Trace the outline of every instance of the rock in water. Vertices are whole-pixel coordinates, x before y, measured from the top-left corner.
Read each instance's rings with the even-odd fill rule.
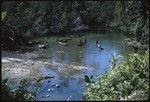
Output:
[[[56,88],[60,88],[60,85],[58,84],[55,85]]]
[[[50,97],[50,95],[46,95],[46,97]]]

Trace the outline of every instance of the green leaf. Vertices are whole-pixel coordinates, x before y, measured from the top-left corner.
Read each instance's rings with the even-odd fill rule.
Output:
[[[84,79],[86,83],[91,83],[91,80],[88,75],[84,75]]]

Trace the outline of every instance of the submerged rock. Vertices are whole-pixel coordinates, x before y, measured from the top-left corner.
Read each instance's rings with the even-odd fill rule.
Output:
[[[55,86],[55,84],[52,84],[52,86]]]
[[[49,93],[47,96],[46,94],[46,97],[50,97]]]
[[[55,85],[56,88],[60,88],[60,85],[58,84]]]
[[[51,89],[48,89],[48,91],[51,91]]]
[[[46,96],[42,96],[42,98],[46,98]]]
[[[55,89],[51,88],[47,90],[50,92],[51,91],[55,91],[53,90]]]

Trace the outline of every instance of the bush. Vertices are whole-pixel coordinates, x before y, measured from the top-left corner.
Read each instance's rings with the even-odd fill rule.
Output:
[[[144,51],[146,52],[142,52],[131,54],[126,55],[126,56],[121,64],[117,64],[114,66],[113,66],[114,68],[107,73],[102,76],[99,76],[94,84],[93,83],[89,83],[87,88],[85,92],[84,93],[85,100],[122,100],[144,100],[148,99],[149,78],[149,51]],[[113,65],[114,64],[114,60],[112,60]],[[141,96],[141,99],[139,99],[139,96]],[[117,63],[116,61],[115,63]]]

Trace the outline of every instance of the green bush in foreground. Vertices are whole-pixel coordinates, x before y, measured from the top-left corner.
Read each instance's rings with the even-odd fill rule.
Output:
[[[146,100],[148,99],[149,81],[149,51],[145,51],[145,52],[136,53],[132,54],[129,54],[124,58],[122,63],[121,64],[117,64],[117,62],[114,58],[118,58],[117,57],[113,57],[112,64],[112,70],[105,74],[105,75],[97,77],[96,83],[89,83],[87,88],[85,92],[84,93],[85,100]],[[114,60],[115,62],[116,64],[114,64]]]

